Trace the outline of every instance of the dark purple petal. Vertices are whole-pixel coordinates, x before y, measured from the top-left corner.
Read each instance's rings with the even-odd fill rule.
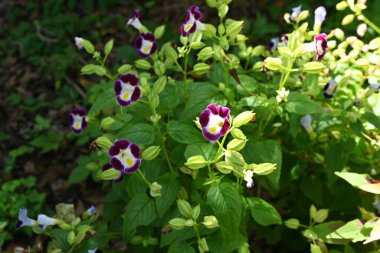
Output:
[[[184,23],[181,27],[181,35],[184,37],[188,36],[190,33],[189,31],[185,31],[185,25]]]
[[[210,104],[206,107],[209,109],[210,109],[213,114],[216,115],[217,113],[215,104]]]
[[[114,145],[109,149],[109,154],[111,157],[114,156],[118,155],[120,152],[120,148],[118,146]]]
[[[190,7],[189,11],[192,13],[195,19],[196,20],[200,20],[202,17],[202,13],[200,11],[198,6],[193,6],[191,7]]]
[[[137,37],[135,41],[135,47],[138,49],[140,49],[142,45],[143,38],[141,35]]]
[[[157,44],[155,40],[152,45],[151,52],[150,50],[150,55],[154,54],[157,50]]]
[[[206,128],[203,128],[202,131],[203,136],[210,141],[215,141],[219,139],[221,135],[219,133],[217,134],[213,134],[207,131]]]
[[[230,127],[230,125],[228,119],[225,119],[222,129],[220,131],[221,136],[224,136]]]
[[[132,167],[128,168],[126,168],[124,169],[124,173],[128,174],[135,173],[133,172],[137,171],[141,164],[141,160],[139,159],[138,158],[135,162],[135,163]]]
[[[73,124],[74,120],[73,114],[71,112],[68,117],[68,121],[70,126]]]
[[[143,33],[142,36],[144,39],[149,41],[154,42],[156,41],[154,35],[151,33]]]
[[[140,15],[140,10],[138,9],[134,9],[133,12],[132,16],[133,18],[137,18],[140,17],[141,13]]]
[[[229,119],[230,117],[230,109],[228,107],[224,107],[222,105],[219,111],[219,115],[220,117]]]
[[[206,127],[209,121],[210,116],[211,112],[211,110],[207,108],[207,109],[204,110],[200,115],[199,120],[200,124],[202,127]]]
[[[114,146],[118,146],[121,151],[123,148],[123,150],[128,148],[130,144],[131,143],[127,140],[125,139],[121,139],[117,141],[116,141],[114,145]]]
[[[112,157],[111,162],[112,167],[117,170],[121,170],[120,171],[124,170],[124,166],[123,165],[116,157]]]
[[[111,169],[112,167],[111,163],[105,163],[102,167],[102,171],[104,171],[108,169]]]
[[[120,95],[120,94],[122,90],[122,85],[120,80],[119,79],[115,82],[114,87],[114,88],[116,95]]]
[[[130,146],[130,148],[132,155],[136,158],[140,158],[141,154],[141,151],[138,145],[132,143]]]
[[[136,87],[133,93],[132,92],[131,100],[132,102],[138,100],[140,98],[141,92],[139,87]]]
[[[127,73],[129,74],[123,75],[121,75],[119,79],[124,83],[128,83],[133,86],[136,86],[138,84],[139,80],[139,78],[138,78],[133,74]]]
[[[85,117],[83,117],[82,120],[81,130],[82,130],[87,127],[87,121]]]
[[[85,109],[81,108],[75,108],[72,110],[72,114],[77,115],[84,116],[88,113],[87,112]]]
[[[117,103],[122,106],[127,106],[131,104],[131,100],[126,100],[128,101],[123,100],[120,96],[115,97],[117,98]]]
[[[333,80],[329,82],[325,85],[323,92],[324,96],[327,98],[332,98],[334,95],[336,91],[337,87],[337,86],[334,80]],[[328,91],[331,89],[331,86],[333,86],[332,89],[332,92]]]

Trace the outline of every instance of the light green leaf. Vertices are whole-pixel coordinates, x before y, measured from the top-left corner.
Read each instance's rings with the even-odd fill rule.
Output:
[[[282,220],[280,215],[278,212],[272,205],[260,198],[247,198],[248,201],[252,216],[255,220],[258,223],[265,226],[277,224],[281,224]]]
[[[180,185],[178,181],[174,179],[168,179],[166,180],[159,181],[159,182],[163,187],[161,191],[161,197],[157,198],[156,199],[156,206],[158,214],[159,217],[163,217],[166,212],[176,199],[179,191],[180,189]]]
[[[323,113],[323,109],[319,104],[302,94],[297,92],[291,92],[288,97],[288,101],[286,104],[286,108],[288,112],[297,114],[302,115],[319,113]]]
[[[155,138],[154,132],[154,128],[150,125],[142,123],[138,123],[132,125],[128,127],[127,126],[125,130],[120,131],[117,136],[119,138],[125,138],[136,144],[141,145],[149,145],[153,143]]]
[[[204,141],[204,139],[201,133],[197,128],[192,125],[186,123],[175,121],[169,121],[168,126],[167,124],[168,132],[169,136],[179,143],[190,144],[191,144]]]

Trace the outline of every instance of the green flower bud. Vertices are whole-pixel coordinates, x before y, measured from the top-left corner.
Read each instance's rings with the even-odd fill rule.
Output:
[[[266,50],[264,46],[261,45],[259,46],[254,47],[251,53],[252,56],[259,56],[263,54]]]
[[[198,60],[205,61],[213,56],[213,51],[211,47],[206,47],[204,48],[197,54],[198,58]]]
[[[236,37],[237,38],[235,38],[237,43],[246,42],[244,41],[248,40],[248,37],[244,35],[240,34],[237,34]]]
[[[309,62],[304,65],[303,70],[306,72],[316,74],[320,73],[325,67],[326,69],[325,65],[320,62],[316,61],[312,62]]]
[[[157,80],[154,84],[153,88],[153,92],[158,95],[159,94],[163,91],[165,87],[167,82],[167,77],[165,76],[163,76],[158,79]]]
[[[292,58],[292,52],[290,48],[286,46],[282,46],[277,48],[280,55],[284,56],[285,57]]]
[[[278,58],[269,57],[265,59],[264,64],[265,68],[267,68],[271,70],[274,70],[275,71],[279,69],[282,63],[282,60]]]
[[[189,42],[192,43],[197,42],[201,42],[202,38],[202,32],[200,30],[196,30],[194,33],[190,34],[189,38]]]
[[[349,14],[345,16],[342,21],[341,24],[344,25],[344,26],[349,24],[352,23],[353,19],[354,21],[355,15],[353,14]]]
[[[215,164],[215,165],[218,171],[224,174],[230,174],[233,170],[233,166],[224,161],[222,161]]]
[[[200,207],[200,205],[195,206],[192,210],[192,218],[195,220],[198,218],[201,210]]]
[[[222,4],[218,9],[218,14],[220,18],[224,18],[228,12],[229,8],[228,5],[224,4]]]
[[[129,242],[134,245],[138,245],[142,243],[143,239],[143,237],[141,236],[133,236],[130,240]]]
[[[166,70],[165,65],[163,62],[159,61],[155,61],[154,64],[154,71],[157,76],[162,76],[164,75]]]
[[[319,142],[327,142],[329,139],[329,135],[327,133],[323,133],[319,135],[317,139],[318,139]]]
[[[207,243],[206,238],[201,238],[198,242],[198,248],[200,252],[201,253],[209,252],[209,249]]]
[[[251,111],[245,111],[236,116],[233,121],[233,126],[235,127],[239,127],[248,123],[254,118],[255,115],[256,114]]]
[[[150,186],[150,195],[155,198],[161,196],[161,192],[162,186],[156,182],[153,182]]]
[[[319,210],[315,213],[313,217],[312,217],[315,222],[320,223],[324,222],[327,218],[329,213],[328,209],[321,209]]]
[[[226,35],[232,37],[234,37],[242,31],[244,21],[233,21],[229,23],[226,28]]]
[[[310,244],[310,252],[313,253],[323,253],[320,247],[316,244]]]
[[[202,126],[201,126],[199,121],[199,117],[196,117],[196,120],[193,121],[196,125],[198,129],[202,130]]]
[[[135,61],[135,66],[138,68],[146,70],[152,69],[150,68],[152,67],[149,61],[143,59],[139,59]]]
[[[223,35],[225,32],[225,28],[223,24],[220,24],[218,27],[218,33],[219,35]]]
[[[268,163],[264,163],[260,164],[249,164],[247,169],[254,171],[252,172],[258,175],[267,175],[271,173],[275,170],[277,169],[276,166],[276,164]]]
[[[231,150],[238,151],[242,150],[244,148],[247,141],[246,140],[234,139],[230,141],[227,145],[227,150]]]
[[[157,94],[151,93],[150,95],[149,93],[148,99],[149,97],[149,101],[151,105],[153,108],[157,108],[159,104],[159,96]]]
[[[239,166],[243,166],[243,165],[245,162],[243,157],[239,152],[231,150],[226,150],[225,153],[225,158],[226,162],[231,164]]]
[[[178,199],[177,202],[177,206],[181,214],[186,217],[191,218],[192,216],[192,209],[190,205],[186,200]]]
[[[336,9],[339,11],[345,10],[348,6],[347,2],[346,1],[342,1],[336,4]]]
[[[108,180],[112,180],[116,179],[120,177],[120,171],[116,170],[112,168],[107,170],[106,170],[101,173],[99,177],[100,179],[108,181]]]
[[[337,28],[335,30],[334,28],[334,33],[335,37],[339,39],[339,40],[343,40],[344,38],[344,33],[341,29]]]
[[[81,69],[81,73],[85,75],[95,74],[99,76],[104,76],[107,72],[107,71],[104,67],[97,65],[91,64],[90,64],[83,66]]]
[[[217,218],[214,216],[205,216],[204,219],[203,224],[206,228],[211,229],[219,226]]]
[[[210,38],[216,36],[216,29],[213,25],[209,24],[205,24],[205,31],[204,29],[203,34],[206,36],[204,37]]]
[[[123,64],[125,65],[120,66],[117,71],[119,74],[125,74],[129,72],[132,68],[132,65],[128,64]]]
[[[202,42],[192,42],[191,44],[190,42],[190,46],[192,49],[196,49],[197,50],[203,48],[205,44]]]
[[[206,2],[209,7],[213,8],[217,7],[218,4],[216,0],[206,0]]]
[[[93,54],[95,52],[95,48],[93,44],[90,41],[83,39],[82,44],[85,49],[88,53]]]
[[[110,40],[105,44],[104,51],[105,56],[108,56],[110,52],[111,52],[113,47],[114,41],[112,38],[111,40]]]
[[[174,230],[180,230],[184,228],[185,228],[186,220],[181,218],[174,218],[169,221],[169,226]]]
[[[67,231],[71,231],[72,230],[72,226],[66,223],[62,222],[63,223],[59,223],[58,226],[62,229]]]
[[[284,222],[285,226],[291,229],[298,229],[298,228],[300,224],[300,223],[298,219],[291,218],[293,219],[289,219]]]
[[[85,238],[86,237],[86,233],[80,232],[78,232],[78,234],[76,236],[74,244],[77,245],[81,243]]]
[[[305,19],[309,16],[309,11],[308,10],[304,10],[299,14],[299,18],[298,21],[301,21]]]
[[[189,158],[185,164],[185,166],[189,167],[191,169],[196,170],[205,167],[208,163],[202,155],[197,155]]]
[[[236,128],[232,129],[231,132],[232,136],[236,139],[245,140],[247,140],[246,136],[244,134],[240,129]]]
[[[314,153],[313,155],[314,157],[314,161],[319,164],[320,164],[324,162],[324,156],[318,153]]]
[[[159,154],[161,149],[160,146],[151,146],[149,147],[142,152],[142,159],[145,160],[152,160],[156,158]]]
[[[160,39],[163,35],[165,31],[165,25],[160,25],[162,26],[158,26],[155,30],[154,32],[154,36],[156,39]]]
[[[205,74],[209,72],[210,70],[210,65],[209,65],[205,63],[198,63],[194,65],[193,72],[199,75]]]
[[[116,122],[115,119],[114,119],[111,117],[107,117],[103,119],[100,124],[100,128],[103,129],[107,130],[110,126]]]
[[[178,55],[174,48],[169,44],[171,43],[168,43],[164,45],[164,50],[166,57],[173,60],[174,61],[178,59]]]
[[[113,144],[109,139],[109,138],[105,136],[100,136],[102,137],[98,137],[95,141],[95,142],[97,145],[99,147],[103,149],[108,151],[109,149]]]
[[[75,241],[75,233],[74,231],[70,231],[67,237],[67,241],[71,246]]]
[[[190,219],[186,220],[185,225],[185,226],[189,227],[193,227],[196,223],[193,221],[195,220]]]
[[[181,36],[180,35],[180,40],[183,45],[187,45],[188,41],[188,37],[186,36],[187,37]]]

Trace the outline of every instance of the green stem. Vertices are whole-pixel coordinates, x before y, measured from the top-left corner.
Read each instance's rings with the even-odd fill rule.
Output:
[[[167,161],[169,168],[172,173],[174,173],[174,169],[172,165],[167,151],[163,137],[161,134],[161,131],[159,126],[157,122],[154,123],[156,124],[154,124],[156,128],[158,135],[158,136],[160,140],[160,146],[162,147],[164,154],[165,157]]]
[[[185,55],[184,65],[183,72],[184,91],[184,97],[186,98],[188,96],[188,92],[187,77],[188,71],[187,73],[188,69],[188,57],[190,53],[191,49],[192,48],[189,48]]]
[[[379,34],[380,34],[380,28],[375,24],[371,21],[365,16],[362,14],[360,14],[360,17],[362,21],[363,21],[374,30]]]
[[[225,141],[227,136],[228,135],[230,131],[232,131],[234,127],[231,127],[226,133],[223,138],[221,143],[218,142],[219,146],[219,147],[213,160],[212,163],[216,163],[219,159],[220,155],[219,157],[219,153],[223,147]]]
[[[148,186],[148,187],[152,184],[146,179],[145,175],[140,171],[142,170],[138,170],[138,174],[140,175],[143,180]]]
[[[194,227],[193,227],[197,236],[198,241],[202,241],[201,240],[200,234],[197,227],[198,224],[195,224]]]
[[[283,88],[289,76],[292,71],[292,68],[294,63],[294,59],[292,59],[294,58],[290,59],[289,64],[287,64],[285,75],[284,72],[282,75],[280,84],[279,89],[280,91]]]

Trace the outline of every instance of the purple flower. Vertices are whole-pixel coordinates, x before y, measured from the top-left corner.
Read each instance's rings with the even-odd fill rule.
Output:
[[[74,108],[69,115],[69,123],[70,127],[75,133],[79,133],[83,131],[83,129],[87,126],[87,122],[86,118],[87,112],[85,109],[79,108]]]
[[[122,75],[115,81],[114,88],[115,91],[118,104],[122,106],[127,106],[131,104],[133,102],[139,99],[141,94],[140,88],[138,87],[139,79],[139,78],[132,74],[125,74],[127,75]]]
[[[324,96],[327,98],[331,98],[333,97],[335,93],[337,88],[337,84],[335,80],[334,79],[330,81],[325,85],[323,92]]]
[[[47,216],[43,214],[39,214],[37,219],[38,225],[40,229],[45,230],[48,226],[52,226],[57,224],[58,222],[58,220],[54,218]]]
[[[153,54],[157,51],[157,45],[156,40],[153,34],[151,33],[143,33],[139,35],[135,41],[135,46],[137,50],[138,55],[143,58],[148,57]]]
[[[315,24],[321,25],[325,20],[327,12],[326,11],[325,7],[321,6],[319,7],[315,10],[315,19],[314,17],[315,21],[314,20]]]
[[[202,14],[197,6],[192,6],[187,10],[187,14],[183,24],[182,23],[181,30],[181,35],[185,37],[193,33],[197,30],[204,30],[205,28],[204,24],[199,20],[202,18]]]
[[[295,23],[296,21],[297,23],[300,13],[301,13],[302,5],[300,5],[294,8],[292,8],[292,11],[289,17],[289,19],[290,21]]]
[[[19,211],[18,220],[19,220],[17,225],[17,229],[19,229],[25,226],[29,226],[32,227],[37,225],[38,224],[36,220],[29,218],[27,214],[28,213],[27,209],[20,209]]]
[[[313,130],[312,123],[313,119],[311,115],[309,114],[307,115],[306,115],[300,119],[300,123],[304,128],[307,132],[312,132]]]
[[[275,51],[278,47],[280,40],[278,37],[274,37],[276,38],[272,38],[269,45],[270,49],[271,52]]]
[[[119,169],[119,177],[115,179],[112,180],[113,183],[117,183],[122,181],[124,177],[124,175],[123,171],[120,171]],[[111,163],[107,163],[103,165],[102,170],[103,171],[107,170],[112,168],[112,164]]]
[[[374,93],[379,93],[380,89],[380,84],[378,83],[372,83],[374,84],[370,84],[368,87],[368,89],[372,90]]]
[[[323,33],[318,35],[314,37],[315,45],[315,49],[317,57],[315,58],[318,60],[322,60],[323,56],[326,54],[328,46],[327,45],[327,41],[326,37],[327,37],[325,33]]]
[[[140,158],[141,154],[140,148],[136,144],[132,143],[125,139],[122,139],[115,142],[113,146],[109,150],[109,154],[111,157],[111,164],[113,168],[117,170],[122,171],[127,174],[135,172],[140,166],[141,162]]]
[[[206,108],[200,115],[199,121],[202,128],[202,132],[205,138],[212,142],[217,141],[220,137],[224,136],[230,127],[229,118],[230,120],[230,109],[219,105],[215,107],[215,104],[209,104]]]
[[[134,27],[136,29],[140,31],[142,27],[142,25],[139,19],[140,15],[140,11],[137,9],[136,8],[133,12],[132,17],[128,19],[127,24],[126,22],[126,27],[128,27],[130,25]]]
[[[288,38],[287,34],[282,34],[281,36],[282,46],[287,46],[288,44]]]

